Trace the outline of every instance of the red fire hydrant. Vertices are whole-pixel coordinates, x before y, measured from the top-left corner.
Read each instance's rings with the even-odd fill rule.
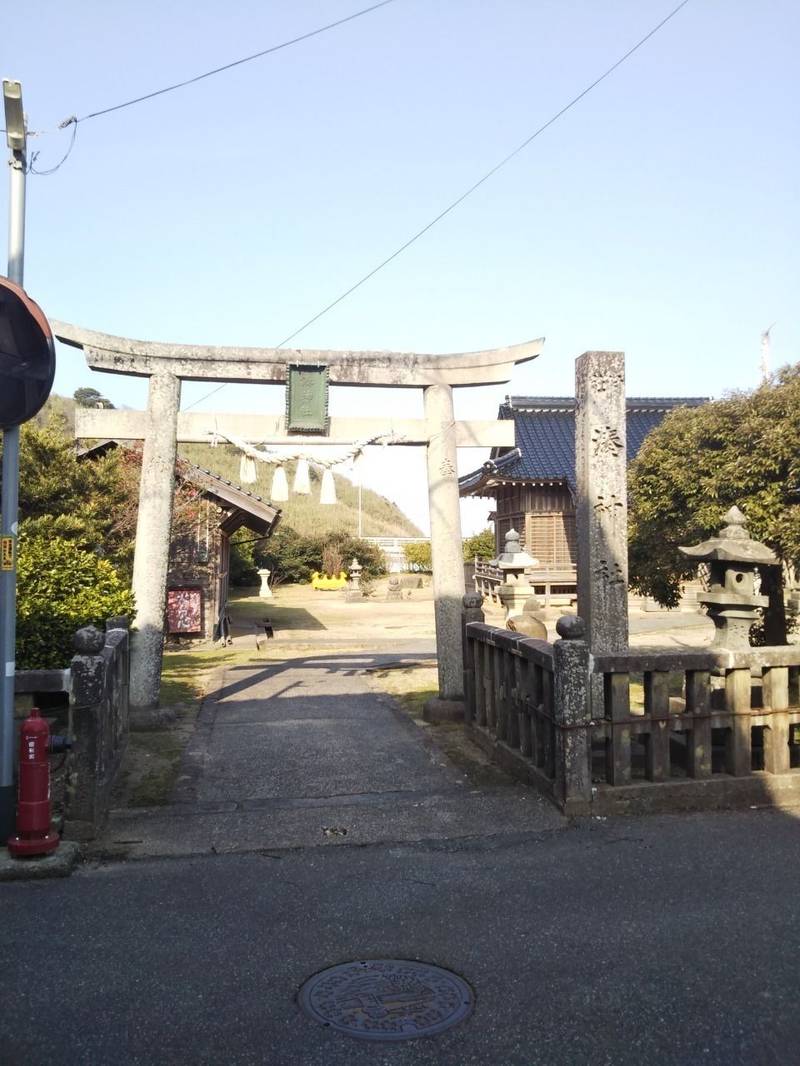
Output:
[[[41,855],[55,850],[59,843],[59,836],[51,830],[50,781],[49,767],[50,737],[49,725],[37,708],[33,708],[29,716],[21,725],[18,788],[17,834],[8,839],[7,845],[9,852],[15,857],[25,857]]]

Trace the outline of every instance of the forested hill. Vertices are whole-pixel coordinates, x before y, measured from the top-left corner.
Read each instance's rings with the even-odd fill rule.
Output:
[[[295,464],[286,464],[290,491],[289,501],[276,504],[282,511],[282,522],[304,535],[309,535],[343,530],[354,535],[358,533],[358,489],[347,478],[334,473],[338,503],[334,505],[319,506],[321,471],[311,469],[311,496],[302,496],[291,492]],[[364,536],[396,536],[419,537],[424,536],[416,525],[392,501],[365,487],[362,491],[362,528]],[[215,473],[236,485],[240,485],[240,453],[230,445],[219,445],[215,448],[202,444],[185,444],[178,447],[180,455],[196,465]],[[37,420],[42,424],[54,417],[65,425],[67,432],[71,433],[74,426],[75,399],[52,394]],[[273,466],[256,462],[257,483],[242,487],[270,501]]]
[[[346,478],[335,473],[337,504],[323,506],[319,504],[321,471],[310,468],[311,495],[297,495],[291,491],[294,474],[294,463],[287,463],[285,467],[290,489],[289,500],[274,504],[282,510],[282,522],[304,535],[310,535],[343,530],[354,535],[358,532],[358,489]],[[423,535],[416,525],[408,519],[396,504],[366,487],[362,491],[362,536],[378,536],[419,537]],[[178,447],[180,455],[192,463],[219,475],[235,484],[240,485],[240,452],[229,445],[182,444]],[[242,487],[270,501],[273,466],[256,462],[257,483]]]

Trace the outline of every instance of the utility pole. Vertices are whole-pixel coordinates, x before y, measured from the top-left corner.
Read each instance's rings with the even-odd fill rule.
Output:
[[[0,534],[12,542],[11,569],[0,571],[0,773],[0,842],[4,843],[14,831],[15,804],[13,778],[13,764],[16,615],[16,581],[18,518],[19,456],[20,429],[16,426],[3,431],[2,482]],[[8,279],[21,287],[23,283],[24,261],[26,169],[26,128],[22,102],[22,91],[19,81],[3,80],[3,89],[7,142],[10,152],[9,179]]]

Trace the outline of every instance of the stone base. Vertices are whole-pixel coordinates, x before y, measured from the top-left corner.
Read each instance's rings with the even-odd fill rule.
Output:
[[[676,779],[658,783],[644,782],[623,786],[592,786],[590,801],[572,797],[564,802],[556,794],[556,784],[534,765],[531,759],[497,739],[484,727],[467,723],[467,734],[493,762],[518,780],[533,787],[552,802],[567,817],[674,814],[691,812],[765,808],[800,809],[800,774],[794,771],[775,775],[760,771],[739,779],[722,773],[705,779]]]
[[[7,881],[43,879],[70,876],[79,856],[80,848],[76,842],[62,840],[56,850],[46,856],[23,859],[13,858],[4,847],[0,851],[0,882]]]
[[[62,846],[65,841],[75,842],[82,844],[94,841],[100,834],[102,827],[91,820],[85,819],[71,818],[65,823],[63,831]]]
[[[452,700],[436,697],[424,702],[422,716],[424,721],[433,723],[442,722],[456,722],[464,720],[465,705],[463,700]]]
[[[142,709],[131,709],[129,717],[129,729],[133,732],[141,732],[161,730],[174,723],[176,719],[176,712],[170,708]]]

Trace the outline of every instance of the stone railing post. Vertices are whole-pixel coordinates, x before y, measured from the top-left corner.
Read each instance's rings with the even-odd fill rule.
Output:
[[[474,622],[485,622],[485,617],[482,609],[483,597],[479,592],[466,593],[462,600],[462,638],[463,660],[464,712],[464,723],[475,721],[475,675],[474,650],[471,642],[467,639],[466,628],[467,624]]]
[[[588,812],[591,803],[590,730],[591,709],[590,702],[590,652],[585,637],[585,625],[581,618],[574,616],[563,616],[557,623],[557,632],[561,638],[553,644],[554,670],[555,775],[556,797],[568,813],[579,814]]]
[[[117,746],[120,750],[125,745],[130,726],[130,620],[124,616],[109,618],[106,623],[106,644],[114,647],[114,653],[118,658],[114,671],[114,716]]]
[[[98,779],[102,775],[104,746],[102,733],[104,726],[102,711],[106,685],[106,660],[103,654],[105,634],[92,625],[77,631],[73,640],[75,652],[70,665],[71,684],[70,701],[71,732],[74,739],[74,745],[68,760],[67,800],[65,813],[66,835],[74,839],[84,840],[93,838],[104,819],[98,803],[99,796]]]
[[[70,732],[75,740],[67,762],[67,784],[65,810],[65,835],[72,839],[87,840],[94,838],[102,829],[108,817],[112,788],[126,745],[129,727],[129,639],[127,618],[108,619],[106,633],[92,626],[79,629],[73,639],[75,652],[70,665]]]

